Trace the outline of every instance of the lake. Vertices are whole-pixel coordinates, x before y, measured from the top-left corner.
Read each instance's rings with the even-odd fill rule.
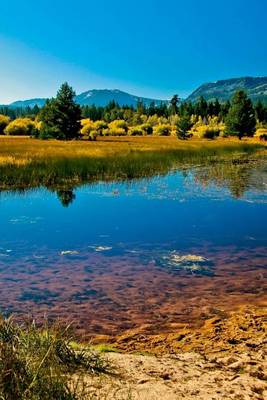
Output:
[[[137,327],[151,333],[173,331],[184,324],[199,325],[207,318],[234,310],[243,305],[266,306],[267,247],[267,159],[262,158],[249,160],[230,160],[209,165],[196,165],[180,168],[161,176],[123,182],[101,182],[73,187],[48,189],[42,188],[20,192],[15,190],[1,193],[0,198],[0,290],[0,304],[2,315],[14,314],[17,318],[55,319],[71,322],[78,333],[87,338],[98,334],[115,335]]]

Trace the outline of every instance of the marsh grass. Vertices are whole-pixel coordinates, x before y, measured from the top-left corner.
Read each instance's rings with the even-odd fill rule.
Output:
[[[255,142],[242,142],[230,139],[214,141],[202,140],[180,141],[174,138],[154,138],[146,137],[138,138],[134,137],[102,139],[96,142],[71,141],[73,142],[45,141],[27,138],[2,138],[0,140],[0,189],[4,190],[13,188],[24,189],[42,186],[49,187],[60,187],[75,186],[85,183],[100,180],[124,180],[152,176],[156,174],[163,174],[174,168],[183,165],[192,165],[213,162],[226,157],[230,158],[242,154],[248,155],[266,148],[262,144]]]
[[[0,398],[7,400],[35,400],[39,399],[46,400],[56,399],[61,400],[70,400],[88,398],[85,393],[93,393],[86,383],[88,374],[94,375],[111,372],[111,366],[99,353],[87,347],[73,346],[66,329],[44,327],[41,331],[33,323],[23,327],[15,324],[11,319],[7,319],[0,322]]]

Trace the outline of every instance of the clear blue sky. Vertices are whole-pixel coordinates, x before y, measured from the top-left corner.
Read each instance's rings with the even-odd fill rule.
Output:
[[[133,1],[121,0],[78,0],[72,1],[64,0],[16,0],[8,1],[0,0],[0,104],[18,99],[53,96],[61,82],[67,80],[79,92],[95,88],[118,88],[136,94],[161,98],[167,98],[176,93],[184,96],[202,83],[226,78],[242,76],[267,76],[267,0],[261,0],[201,0],[137,0]]]

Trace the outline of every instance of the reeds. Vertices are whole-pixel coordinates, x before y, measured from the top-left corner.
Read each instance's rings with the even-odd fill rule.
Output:
[[[90,390],[86,386],[86,374],[97,374],[110,372],[110,364],[98,353],[89,348],[74,346],[72,345],[66,329],[44,327],[41,331],[32,323],[22,328],[10,319],[0,321],[0,398],[7,400],[49,400],[53,399],[64,400],[73,400],[84,398],[87,390]]]
[[[241,153],[250,154],[265,148],[262,144],[251,142],[242,142],[234,140],[228,140],[208,141],[202,140],[180,141],[174,138],[126,137],[128,138],[114,138],[102,139],[96,142],[71,141],[73,142],[47,141],[25,138],[0,138],[0,189],[25,188],[30,188],[42,186],[49,187],[55,187],[76,186],[83,183],[99,180],[121,180],[147,177],[168,172],[170,169],[185,165],[213,162],[226,157],[235,157]]]

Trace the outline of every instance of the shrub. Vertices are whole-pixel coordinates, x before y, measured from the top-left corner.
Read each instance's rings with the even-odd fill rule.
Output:
[[[259,136],[260,140],[265,141],[267,141],[267,132],[266,134],[262,134]]]
[[[115,120],[111,122],[110,122],[108,126],[110,130],[112,130],[123,129],[126,133],[128,130],[128,125],[126,121],[124,120]]]
[[[109,136],[110,135],[110,131],[107,127],[107,129],[105,129],[102,131],[102,135],[105,136]]]
[[[107,131],[109,132],[107,133],[105,129],[105,134],[107,134],[113,136],[123,136],[127,135],[127,131],[126,133],[125,129],[121,128],[109,128]]]
[[[194,125],[194,126],[191,131],[192,133],[201,138],[212,139],[214,139],[219,136],[221,131],[219,127],[206,125],[205,124],[203,125]]]
[[[91,133],[90,132],[94,130],[94,125],[92,121],[91,121],[86,124],[84,124],[81,130],[82,137],[83,136],[87,136]]]
[[[140,126],[135,126],[137,127],[131,127],[129,131],[129,134],[132,136],[141,136],[145,133],[144,132]]]
[[[153,129],[152,125],[149,124],[149,123],[145,123],[140,126],[140,127],[144,132],[147,135],[152,135],[153,133]]]
[[[258,128],[256,132],[256,136],[260,137],[262,135],[267,135],[267,128]]]
[[[214,139],[220,135],[220,130],[212,127],[207,127],[206,130],[203,131],[202,136],[203,138],[210,139]]]
[[[93,122],[90,118],[86,118],[84,119],[83,119],[80,121],[82,126],[83,127],[88,124],[93,124]]]
[[[0,134],[3,134],[5,129],[10,122],[10,118],[8,116],[2,115],[0,113]]]
[[[172,127],[170,124],[161,124],[155,127],[155,133],[160,136],[169,136],[171,135]]]
[[[103,132],[103,130],[108,128],[108,124],[104,121],[102,120],[98,120],[94,122],[93,127],[94,125],[94,130],[96,130],[99,135],[102,136]]]
[[[36,136],[36,133],[37,129],[34,121],[33,121],[29,118],[18,118],[11,122],[7,125],[4,131],[6,135],[19,135]]]
[[[64,138],[63,134],[59,131],[57,127],[48,126],[48,125],[41,123],[40,125],[40,129],[35,131],[35,132],[34,136],[39,138],[43,140],[53,139],[64,139]]]
[[[98,132],[96,130],[92,130],[89,134],[88,139],[91,141],[95,141],[98,135]]]

